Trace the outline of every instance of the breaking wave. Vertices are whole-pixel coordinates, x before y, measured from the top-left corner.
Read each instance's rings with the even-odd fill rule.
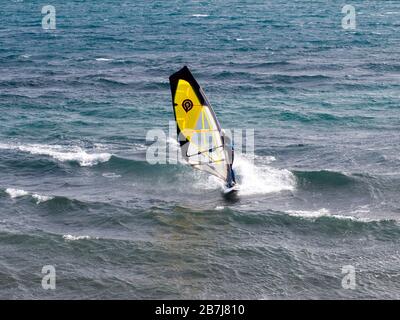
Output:
[[[63,239],[67,241],[72,241],[83,240],[98,239],[97,237],[93,238],[87,235],[77,236],[72,235],[68,234],[64,235],[63,234]]]
[[[35,144],[6,144],[0,143],[0,149],[7,150],[15,150],[32,154],[33,155],[37,155],[48,156],[56,160],[63,162],[77,162],[81,166],[93,166],[99,163],[106,162],[113,156],[109,153],[104,152],[98,153],[90,153],[82,148],[78,146],[65,146],[57,145]]]
[[[10,198],[14,199],[27,196],[31,196],[35,201],[36,199],[36,204],[37,204],[48,201],[54,199],[54,197],[45,195],[43,195],[32,193],[29,192],[21,189],[8,188],[4,191],[10,196]]]

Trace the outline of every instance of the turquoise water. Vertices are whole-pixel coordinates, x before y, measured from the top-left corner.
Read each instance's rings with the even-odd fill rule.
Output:
[[[300,299],[305,298],[400,298],[400,199],[400,82],[400,3],[396,1],[351,1],[356,8],[357,28],[353,32],[341,29],[343,1],[117,1],[52,1],[57,13],[57,30],[45,31],[41,28],[41,1],[5,1],[1,4],[0,45],[0,298],[113,298],[186,298]],[[223,127],[234,129],[255,128],[255,159],[253,164],[245,155],[237,157],[234,164],[242,189],[236,199],[224,199],[216,182],[184,165],[149,165],[146,160],[146,130],[157,128],[168,130],[168,121],[173,119],[168,76],[187,64],[206,91]],[[57,273],[57,290],[43,291],[41,270],[44,265],[54,265]],[[342,268],[351,264],[356,270],[356,290],[342,289]]]

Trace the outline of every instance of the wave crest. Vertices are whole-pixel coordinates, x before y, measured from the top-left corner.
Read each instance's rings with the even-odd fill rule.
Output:
[[[0,149],[11,150],[16,150],[29,153],[33,155],[40,155],[52,157],[52,158],[62,162],[67,162],[71,161],[79,163],[80,166],[93,166],[99,163],[105,162],[109,161],[112,155],[109,153],[104,152],[100,153],[89,153],[85,150],[78,146],[44,145],[46,144],[26,144],[22,145],[12,144],[0,144]]]
[[[87,235],[77,236],[76,236],[68,234],[64,235],[63,234],[63,239],[67,241],[85,240],[89,240],[93,238]],[[97,237],[93,239],[98,239]]]
[[[33,194],[27,191],[20,189],[8,188],[4,191],[13,199],[18,198],[26,196],[30,196],[34,199],[36,200],[36,204],[40,204],[40,203],[48,201],[54,199],[54,197],[50,196],[43,195],[37,194]]]

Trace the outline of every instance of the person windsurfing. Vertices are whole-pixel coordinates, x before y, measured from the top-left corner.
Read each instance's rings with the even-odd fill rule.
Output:
[[[169,77],[174,114],[177,127],[178,140],[183,158],[193,167],[199,170],[207,172],[217,177],[226,183],[225,193],[228,193],[239,190],[232,167],[234,156],[233,144],[221,127],[213,109],[204,92],[191,73],[185,65],[182,69],[176,72]]]
[[[228,176],[227,183],[226,181],[226,186],[228,189],[233,188],[236,184],[236,182],[235,173],[233,169],[234,155],[234,146],[233,142],[226,133],[224,129],[221,129],[221,133],[223,138],[223,142],[226,150],[226,154],[228,155],[228,162],[230,173]]]

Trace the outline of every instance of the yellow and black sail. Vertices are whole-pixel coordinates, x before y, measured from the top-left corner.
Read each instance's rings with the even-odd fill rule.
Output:
[[[170,82],[173,107],[177,128],[178,137],[183,157],[189,164],[198,169],[209,173],[225,181],[229,186],[235,184],[232,168],[232,148],[226,145],[227,137],[224,136],[223,131],[209,102],[203,91],[186,66],[169,77]]]

